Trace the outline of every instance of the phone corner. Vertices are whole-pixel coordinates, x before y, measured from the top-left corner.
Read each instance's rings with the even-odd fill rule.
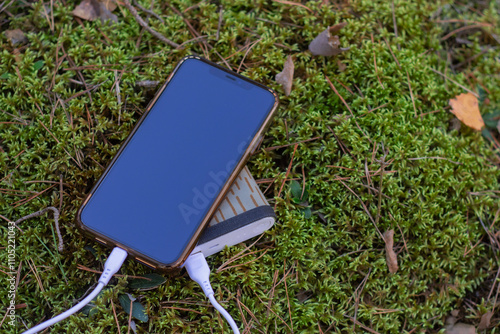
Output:
[[[193,54],[182,57],[178,62],[177,67],[181,65],[183,63],[190,60],[201,60],[205,59],[201,57],[194,54]]]
[[[81,230],[85,231],[85,226],[82,219],[82,215],[84,207],[85,204],[82,204],[78,209],[74,219],[75,225]]]
[[[279,103],[279,96],[277,92],[273,89],[266,86],[265,86],[270,93],[274,96],[275,102],[276,107]]]

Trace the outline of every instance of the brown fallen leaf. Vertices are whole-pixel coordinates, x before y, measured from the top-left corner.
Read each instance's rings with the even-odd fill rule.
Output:
[[[72,12],[73,15],[85,20],[89,20],[91,21],[95,20],[98,16],[97,12],[92,2],[92,0],[83,0]]]
[[[284,90],[286,97],[287,95],[288,97],[291,92],[294,70],[294,64],[291,56],[288,56],[285,62],[283,71],[276,75],[276,82],[282,85],[283,85]]]
[[[493,312],[491,311],[489,311],[482,315],[482,316],[479,324],[477,328],[478,331],[481,331],[490,327],[491,321],[492,315],[493,317]]]
[[[100,0],[101,3],[110,11],[112,11],[116,9],[117,5],[115,0]]]
[[[27,41],[27,39],[24,33],[19,29],[15,29],[13,30],[7,30],[5,31],[5,35],[10,41],[12,45],[19,44],[17,43],[22,43]]]
[[[340,29],[347,25],[346,21],[333,26],[329,27],[318,35],[309,45],[309,49],[313,55],[332,56],[339,54],[344,51],[351,49],[349,48],[340,48],[340,43],[338,35],[334,33],[338,33]]]
[[[452,108],[451,111],[461,122],[470,127],[478,131],[481,131],[485,124],[479,110],[478,100],[473,94],[469,93],[464,93],[457,96],[453,99],[449,99],[449,104]]]
[[[457,323],[452,326],[447,327],[445,333],[448,334],[475,334],[476,332],[476,328],[472,325],[461,323]]]
[[[383,235],[385,243],[386,257],[386,259],[388,267],[390,273],[396,273],[398,269],[397,256],[393,249],[394,239],[393,241],[394,234],[394,230],[390,229],[392,230],[387,230]]]
[[[72,14],[82,19],[92,21],[99,18],[103,21],[110,20],[118,23],[118,17],[110,12],[115,9],[116,5],[113,1],[109,0],[84,0],[73,10]]]

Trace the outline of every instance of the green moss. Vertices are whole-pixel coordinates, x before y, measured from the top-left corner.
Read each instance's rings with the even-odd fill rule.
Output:
[[[117,24],[84,21],[80,24],[70,14],[77,2],[53,3],[54,32],[44,15],[43,2],[28,5],[15,2],[9,9],[13,16],[0,13],[4,29],[22,28],[29,41],[16,49],[0,33],[0,121],[1,215],[13,220],[50,205],[58,206],[62,197],[61,225],[66,251],[58,253],[50,216],[38,217],[20,224],[24,234],[17,233],[16,264],[22,263],[16,303],[28,306],[17,310],[18,331],[68,309],[96,280],[97,275],[77,268],[78,263],[98,271],[110,251],[84,238],[72,221],[84,196],[138,120],[153,94],[135,85],[138,80],[164,81],[180,58],[194,52],[226,66],[221,57],[245,75],[284,93],[273,77],[281,71],[287,55],[294,56],[295,76],[291,96],[282,96],[279,113],[268,132],[263,147],[284,147],[256,153],[249,164],[256,179],[275,179],[266,193],[276,207],[278,222],[251,251],[267,252],[255,262],[252,254],[233,263],[239,266],[212,274],[215,293],[240,324],[251,322],[252,332],[305,333],[353,331],[351,317],[382,334],[441,329],[450,310],[459,309],[476,325],[491,304],[483,300],[477,310],[461,308],[466,296],[491,280],[498,267],[478,217],[491,224],[499,207],[498,197],[487,190],[499,190],[498,159],[482,136],[470,129],[450,130],[448,100],[464,90],[431,70],[435,69],[472,90],[480,84],[489,92],[483,111],[495,110],[500,102],[498,47],[491,36],[499,36],[499,12],[494,0],[488,6],[394,1],[398,38],[394,30],[391,2],[358,0],[348,5],[322,5],[321,1],[303,3],[311,10],[277,2],[222,1],[224,17],[218,41],[218,3],[182,0],[165,3],[154,1],[154,9],[166,22],[150,17],[149,25],[178,44],[194,38],[187,25],[169,6],[176,7],[207,42],[189,41],[184,50],[173,50],[142,29],[129,12],[120,6]],[[223,331],[213,308],[207,307],[198,287],[184,275],[171,275],[165,284],[152,291],[138,292],[127,287],[125,278],[116,279],[97,304],[98,314],[75,316],[53,327],[53,332],[89,333],[118,332],[110,304],[113,300],[122,332],[127,332],[128,316],[119,305],[118,294],[131,293],[148,309],[149,322],[137,322],[138,333],[189,332],[206,333]],[[352,49],[334,58],[314,57],[306,51],[309,42],[328,26],[343,21],[349,24],[339,32],[341,45]],[[289,180],[278,198],[296,142],[299,142],[288,179],[304,180],[309,188],[308,202],[314,214],[307,219],[292,199]],[[362,205],[361,200],[382,231],[393,228],[400,267],[396,274],[388,275],[383,242]],[[440,20],[460,19],[493,24],[461,36],[467,43],[441,38],[464,24],[436,22]],[[247,246],[239,244],[209,259],[215,269]],[[382,145],[388,151],[386,173],[373,175],[369,185],[364,168],[375,172],[381,167]],[[131,260],[122,269],[122,274],[139,275],[149,271]],[[352,110],[353,116],[327,83],[327,76]],[[6,222],[0,228],[2,244],[7,242]],[[29,266],[37,267],[43,291]],[[17,332],[4,321],[1,332]],[[114,87],[116,78],[120,78],[120,100]],[[7,252],[1,251],[0,261],[7,263]],[[7,290],[1,290],[0,299],[7,300]],[[384,196],[378,208],[381,182]],[[358,197],[337,180],[339,176]],[[62,194],[59,188],[60,177],[64,183]],[[140,1],[148,9],[151,1]],[[256,44],[246,53],[249,43]]]

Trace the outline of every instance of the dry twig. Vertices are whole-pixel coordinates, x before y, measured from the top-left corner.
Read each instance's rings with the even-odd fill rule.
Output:
[[[176,43],[165,37],[150,27],[140,16],[135,8],[130,4],[129,0],[124,0],[123,2],[124,4],[134,17],[136,20],[140,25],[154,36],[165,43],[175,48],[180,48],[179,44]]]
[[[61,253],[63,250],[63,241],[59,226],[59,218],[60,214],[58,210],[54,207],[51,206],[43,209],[34,213],[27,215],[21,218],[14,222],[15,226],[25,220],[40,216],[50,210],[53,211],[56,231],[58,238],[59,242],[58,245],[58,249]]]

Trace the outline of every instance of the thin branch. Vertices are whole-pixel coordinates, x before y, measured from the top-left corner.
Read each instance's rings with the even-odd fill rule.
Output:
[[[348,110],[353,118],[354,121],[359,130],[365,135],[370,142],[371,143],[372,143],[371,139],[369,137],[361,128],[355,118],[353,113],[351,109],[345,100],[339,93],[328,77],[328,76],[325,75],[325,78],[328,83],[332,89],[341,100]]]
[[[149,26],[139,15],[136,9],[130,4],[129,0],[124,0],[123,2],[124,4],[134,17],[139,24],[150,33],[157,38],[167,44],[175,48],[180,48],[179,44],[176,43],[165,37],[150,27]]]
[[[410,95],[412,102],[413,107],[415,115],[416,118],[417,116],[417,112],[416,108],[415,101],[412,90],[412,88],[408,71],[406,70],[407,77],[409,90],[410,91]]]
[[[355,195],[355,196],[360,202],[363,208],[372,222],[381,239],[385,241],[385,239],[379,229],[375,221],[370,213],[368,209],[360,197],[338,177],[334,180],[337,181],[338,181],[344,185],[351,193]]]
[[[25,220],[40,216],[50,210],[53,211],[56,231],[59,241],[58,245],[58,249],[61,253],[63,250],[63,241],[59,226],[59,218],[60,214],[58,210],[54,207],[48,207],[41,210],[23,217],[14,222],[15,226]]]
[[[143,7],[135,0],[134,1],[134,5],[136,6],[142,11],[150,15],[155,17],[156,18],[162,23],[164,24],[165,22],[161,17],[152,10],[149,10]]]
[[[219,5],[219,15],[218,26],[216,34],[216,41],[218,41],[220,36],[220,30],[222,25],[223,15],[223,6],[221,5]]]
[[[381,169],[380,177],[379,190],[378,204],[377,215],[375,219],[377,225],[380,219],[381,207],[382,196],[383,184],[383,178],[385,170],[385,167],[388,165],[385,159],[388,153],[388,149],[387,152],[384,147],[384,145],[382,142],[382,148],[383,154],[381,159],[377,161],[376,159],[376,161],[380,163]]]
[[[445,36],[440,39],[443,41],[449,38],[457,33],[465,30],[477,28],[480,28],[484,25],[476,24],[478,25],[474,25],[466,26],[462,27],[455,30],[454,30]]]
[[[450,162],[458,165],[462,165],[462,163],[453,161],[447,158],[441,157],[418,157],[416,158],[408,158],[408,160],[416,160],[429,159],[446,160]]]
[[[457,82],[448,77],[444,74],[439,71],[434,69],[430,67],[429,68],[429,69],[438,74],[442,76],[446,79],[450,81],[468,92],[472,94],[476,97],[479,97],[479,95],[471,90],[469,89]]]

